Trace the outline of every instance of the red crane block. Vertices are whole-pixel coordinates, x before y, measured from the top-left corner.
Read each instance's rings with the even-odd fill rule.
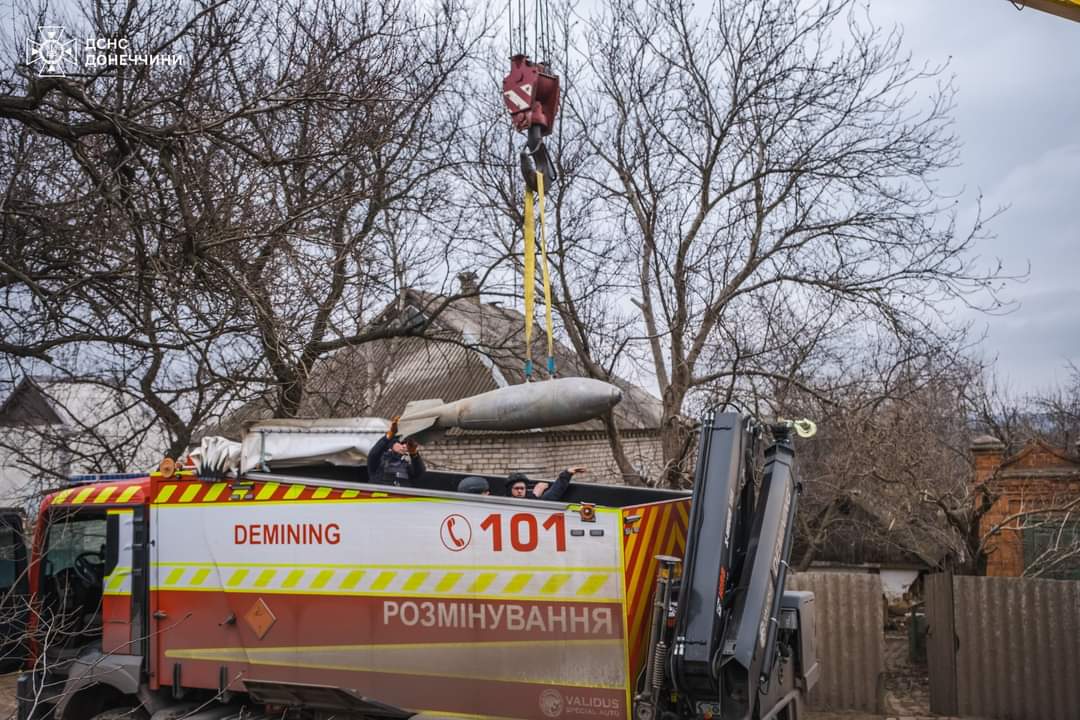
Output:
[[[503,94],[504,102],[511,115],[514,128],[519,131],[526,132],[533,126],[540,126],[543,137],[549,135],[552,131],[558,110],[560,94],[559,77],[548,72],[546,65],[531,62],[525,54],[517,54],[511,58],[511,71],[503,80]]]

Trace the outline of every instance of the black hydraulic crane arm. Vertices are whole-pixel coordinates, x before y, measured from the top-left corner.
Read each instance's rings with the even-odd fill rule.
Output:
[[[737,557],[741,538],[737,532],[742,520],[740,513],[746,487],[744,458],[753,438],[745,418],[733,412],[708,416],[702,424],[683,571],[672,661],[673,677],[681,691],[690,694],[713,694],[716,685],[712,668],[714,659],[720,647],[720,626],[724,615],[723,600],[731,580],[730,574]]]
[[[799,486],[795,482],[794,451],[785,425],[772,427],[774,442],[764,453],[765,463],[759,491],[755,494],[754,469],[759,426],[737,413],[720,413],[707,418],[702,428],[685,560],[676,615],[674,645],[669,668],[676,689],[697,707],[715,707],[723,718],[750,718],[758,691],[767,688],[775,659],[781,602],[793,535],[793,522]]]

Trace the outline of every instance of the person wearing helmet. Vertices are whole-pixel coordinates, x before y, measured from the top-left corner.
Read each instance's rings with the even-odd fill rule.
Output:
[[[462,493],[485,495],[490,495],[490,487],[488,482],[485,478],[476,476],[469,476],[462,479],[457,486],[457,492]]]

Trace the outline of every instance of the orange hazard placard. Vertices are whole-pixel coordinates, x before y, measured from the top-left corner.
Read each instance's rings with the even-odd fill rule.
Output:
[[[269,631],[276,621],[276,617],[264,601],[260,597],[248,611],[245,615],[244,618],[255,634],[261,641]]]

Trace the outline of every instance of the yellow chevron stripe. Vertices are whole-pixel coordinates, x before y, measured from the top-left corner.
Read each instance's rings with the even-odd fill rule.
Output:
[[[101,490],[93,502],[96,503],[105,503],[115,493],[118,488],[115,486],[107,486]]]
[[[525,572],[511,568],[498,568],[494,571],[400,568],[376,570],[345,566],[297,566],[225,563],[214,566],[190,563],[155,563],[162,588],[172,590],[240,591],[291,592],[301,594],[382,594],[387,592],[438,597],[474,597],[478,596],[544,600],[569,599],[593,602],[618,602],[624,589],[613,572],[576,572],[563,568],[561,572]],[[222,580],[206,584],[215,567],[222,575]],[[600,596],[613,578],[617,580],[612,591]]]
[[[324,588],[333,576],[335,571],[329,570],[323,570],[317,574],[310,587],[316,590]]]
[[[505,594],[513,594],[520,593],[534,576],[534,573],[518,573],[507,583],[502,592]]]
[[[577,595],[585,597],[593,595],[606,583],[608,576],[606,575],[595,574],[590,576],[582,586],[577,590]]]
[[[396,573],[388,571],[382,571],[377,577],[372,586],[372,590],[377,591],[385,590],[396,576]]]
[[[569,581],[571,576],[568,574],[562,573],[564,574],[555,574],[550,577],[540,589],[540,593],[543,595],[558,593],[565,584]]]
[[[429,575],[429,572],[416,572],[410,575],[403,586],[403,591],[414,591],[420,588]]]
[[[175,491],[177,486],[173,484],[166,485],[161,488],[157,497],[154,501],[155,504],[165,503],[171,498]]]
[[[369,564],[299,563],[222,562],[214,563],[217,567],[271,567],[280,568],[331,569],[349,570],[356,569],[385,569],[406,571],[425,570],[443,571],[458,570],[517,572],[561,572],[584,573],[616,573],[621,571],[620,567],[590,566],[545,566],[499,565],[460,565],[388,564]],[[179,566],[202,567],[208,564],[204,562],[170,561],[154,562],[153,566]]]
[[[215,483],[205,495],[202,499],[202,502],[215,502],[218,498],[227,487],[227,483]]]
[[[249,573],[247,569],[241,569],[235,571],[228,580],[226,584],[229,587],[236,587],[242,584]]]
[[[490,586],[497,576],[495,573],[481,573],[469,588],[467,592],[472,593],[482,593]]]
[[[446,574],[440,582],[436,585],[435,592],[444,593],[451,591],[463,577],[463,573],[457,572],[452,572]]]
[[[179,499],[179,502],[184,503],[192,502],[198,494],[202,486],[196,482],[187,486]]]
[[[54,496],[53,503],[56,504],[60,504],[64,503],[71,494],[75,491],[73,487],[59,492],[58,494]]]
[[[72,501],[72,504],[81,504],[94,492],[95,488],[93,487],[87,487],[80,490],[75,496]]]
[[[267,500],[272,498],[277,490],[280,487],[279,483],[271,482],[262,486],[255,498],[257,500]]]
[[[140,488],[137,484],[126,488],[120,495],[117,502],[124,503],[128,502],[139,492]]]
[[[267,569],[261,572],[255,581],[254,586],[260,588],[264,588],[270,584],[277,573],[275,570]]]
[[[356,587],[360,580],[364,576],[364,571],[358,570],[353,570],[344,579],[340,585],[340,588],[344,590],[350,590]]]
[[[284,500],[292,500],[300,496],[304,490],[305,486],[297,484],[292,484],[286,492],[284,496]]]

